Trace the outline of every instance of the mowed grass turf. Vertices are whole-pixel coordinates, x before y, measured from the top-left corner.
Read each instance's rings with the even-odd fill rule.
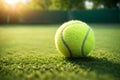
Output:
[[[93,28],[95,35],[95,46],[94,50],[90,53],[88,57],[84,58],[74,59],[68,59],[66,58],[56,50],[54,42],[54,36],[56,31],[59,26],[60,25],[14,25],[0,26],[0,80],[51,80],[120,80],[120,25],[109,25],[103,24],[105,25],[100,25],[96,24],[98,25],[89,25]]]

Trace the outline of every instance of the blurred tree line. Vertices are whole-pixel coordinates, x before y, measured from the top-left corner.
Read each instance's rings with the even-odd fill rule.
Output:
[[[31,4],[31,8],[39,9],[44,10],[77,10],[82,9],[82,10],[86,9],[85,5],[85,1],[89,1],[93,3],[93,9],[106,8],[120,8],[120,0],[32,0]]]
[[[93,4],[92,10],[93,9],[108,8],[119,8],[120,10],[120,0],[30,0],[29,3],[25,4],[27,5],[23,5],[21,6],[25,9],[31,9],[46,10],[82,10],[86,9],[85,4],[86,1],[92,2]],[[3,6],[3,4],[4,0],[0,0],[0,9],[3,9],[4,6],[5,9],[5,5]]]
[[[92,5],[92,8],[89,9],[100,9],[111,8],[109,9],[115,8],[119,8],[120,10],[120,0],[29,0],[29,2],[25,4],[23,3],[18,3],[14,6],[8,5],[9,4],[5,3],[5,0],[0,0],[0,23],[17,23],[18,19],[18,17],[22,17],[22,14],[20,14],[24,12],[24,14],[27,13],[27,10],[83,10],[87,9],[86,7],[86,3],[88,6]],[[7,18],[7,22],[6,20]]]

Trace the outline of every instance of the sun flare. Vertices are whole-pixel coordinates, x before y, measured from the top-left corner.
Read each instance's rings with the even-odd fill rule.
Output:
[[[30,0],[5,0],[6,3],[12,6],[13,6],[19,3],[26,3]]]
[[[20,0],[5,0],[6,3],[10,5],[17,5],[15,4],[19,3]]]

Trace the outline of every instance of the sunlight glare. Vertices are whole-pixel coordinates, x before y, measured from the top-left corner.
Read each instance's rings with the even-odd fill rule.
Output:
[[[6,3],[12,6],[13,6],[19,3],[24,3],[25,4],[29,2],[29,0],[5,0]]]
[[[29,0],[21,0],[22,4],[23,2],[24,4],[29,2]]]
[[[10,5],[15,5],[21,1],[19,0],[5,0],[6,3]]]
[[[94,5],[93,2],[87,0],[86,2],[85,0],[85,5],[86,9],[92,9]]]

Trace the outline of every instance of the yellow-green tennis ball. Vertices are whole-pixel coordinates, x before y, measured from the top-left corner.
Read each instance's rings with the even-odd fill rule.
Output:
[[[75,20],[71,20],[73,21],[69,21],[60,26],[60,27],[57,31],[55,37],[55,43],[56,47],[60,53],[61,52],[64,56],[69,57],[83,57],[87,55],[93,48],[95,40],[94,38],[94,34],[91,28],[85,23],[81,21]]]

